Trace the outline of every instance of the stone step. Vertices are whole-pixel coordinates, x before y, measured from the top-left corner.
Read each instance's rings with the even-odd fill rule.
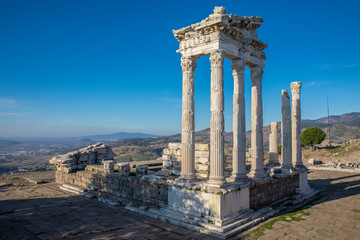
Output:
[[[273,210],[268,212],[263,215],[261,215],[251,221],[248,222],[235,228],[230,231],[226,232],[224,238],[227,238],[232,236],[238,233],[240,233],[246,230],[247,230],[253,226],[268,219],[273,216],[278,212],[277,210]]]
[[[73,193],[79,195],[83,195],[84,193],[84,189],[80,188],[79,187],[68,184],[62,184],[64,185],[60,186],[60,189],[65,191]]]
[[[62,186],[66,188],[81,192],[84,192],[84,189],[77,186],[72,185],[68,184],[63,184]]]
[[[128,210],[135,212],[157,219],[171,223],[188,229],[211,235],[218,238],[225,239],[236,234],[246,230],[258,223],[267,219],[279,212],[283,208],[279,208],[275,210],[270,207],[265,207],[253,213],[245,214],[241,216],[242,218],[230,224],[223,226],[217,226],[213,224],[207,223],[205,218],[201,219],[193,216],[192,220],[184,214],[167,209],[166,210],[162,209],[151,208],[147,211],[142,209],[131,206],[124,207]]]

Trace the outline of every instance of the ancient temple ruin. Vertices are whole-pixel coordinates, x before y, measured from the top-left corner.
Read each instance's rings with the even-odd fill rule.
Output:
[[[179,42],[180,46],[177,52],[181,54],[182,80],[182,120],[181,143],[169,143],[169,147],[163,150],[163,170],[149,175],[146,166],[137,166],[136,172],[131,172],[129,164],[117,164],[114,169],[104,171],[101,166],[89,165],[75,171],[64,171],[60,166],[56,174],[56,182],[75,185],[85,189],[87,195],[96,196],[100,199],[112,198],[106,202],[116,202],[126,205],[127,209],[191,229],[222,238],[228,237],[244,230],[272,216],[289,205],[293,205],[314,196],[316,192],[309,187],[307,180],[307,168],[302,164],[300,127],[301,121],[300,94],[301,82],[291,82],[292,104],[292,111],[290,105],[290,98],[287,90],[282,90],[281,123],[281,142],[282,146],[281,165],[278,159],[278,124],[272,124],[272,133],[270,147],[271,157],[269,166],[264,166],[263,125],[262,83],[266,44],[258,40],[257,30],[264,21],[259,17],[244,17],[226,13],[225,7],[215,7],[213,14],[198,23],[173,31],[175,37]],[[196,60],[203,56],[210,56],[211,70],[211,100],[210,145],[195,143],[194,86],[194,72],[196,68]],[[231,59],[234,82],[233,105],[233,149],[232,172],[226,175],[224,152],[224,109],[223,74],[224,58]],[[251,78],[251,169],[249,174],[246,170],[246,160],[244,74],[246,66],[250,68]],[[102,159],[103,164],[108,163],[107,159]]]

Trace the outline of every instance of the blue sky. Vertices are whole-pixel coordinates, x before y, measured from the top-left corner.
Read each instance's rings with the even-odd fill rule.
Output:
[[[168,135],[181,132],[181,79],[180,54],[176,53],[178,43],[171,31],[200,21],[213,12],[214,6],[225,6],[228,13],[245,16],[261,16],[265,21],[258,31],[259,39],[268,44],[263,81],[264,125],[280,120],[281,89],[290,89],[291,81],[302,81],[302,115],[306,120],[326,116],[326,98],[329,97],[331,115],[352,112],[360,112],[359,98],[360,88],[360,34],[359,1],[321,1],[317,0],[307,1],[231,1],[227,0],[219,1],[148,1],[52,0],[36,1],[0,0],[0,137],[33,137],[78,136],[119,131],[140,132]],[[198,59],[195,77],[196,129],[200,130],[210,126],[210,65],[208,57]],[[232,102],[233,80],[231,74],[231,62],[227,60],[224,67],[225,87],[225,112],[226,130],[230,131],[232,127]],[[250,77],[247,69],[245,85],[247,128],[250,128]]]

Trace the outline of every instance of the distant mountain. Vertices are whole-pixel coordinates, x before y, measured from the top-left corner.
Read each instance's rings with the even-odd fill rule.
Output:
[[[355,125],[358,121],[360,123],[360,113],[349,113],[337,116],[331,116],[332,121],[331,126],[331,140],[334,142],[341,142],[352,139],[360,139],[360,124]],[[110,144],[114,147],[123,146],[143,146],[141,147],[150,146],[166,146],[170,142],[181,142],[181,137],[180,133],[175,135],[162,137],[153,138],[131,139],[119,140]],[[324,132],[328,134],[328,123],[323,120],[328,118],[320,118],[315,120],[302,120],[302,130],[309,127],[313,126],[317,126],[323,129]],[[209,128],[202,130],[195,133],[195,143],[209,143],[210,135],[210,130]],[[268,150],[268,145],[270,130],[270,125],[264,126],[263,131],[264,147]],[[233,141],[233,132],[224,132],[225,143],[231,145]],[[251,131],[246,131],[246,143],[247,147],[251,147],[250,146]],[[279,133],[281,131],[279,122]]]
[[[11,147],[15,145],[17,145],[21,143],[19,142],[10,140],[0,139],[0,148]]]
[[[360,112],[353,112],[349,113],[340,115],[331,115],[329,118],[331,124],[339,124],[355,126],[360,127]],[[323,117],[315,120],[304,120],[306,121],[318,123],[322,123],[326,124],[328,123],[328,119],[327,117]]]
[[[111,141],[115,141],[125,139],[145,138],[152,138],[161,137],[157,135],[155,135],[142,133],[136,132],[138,133],[120,132],[116,132],[118,133],[108,134],[97,135],[85,136],[81,138],[83,139],[95,141],[105,141],[103,142]]]

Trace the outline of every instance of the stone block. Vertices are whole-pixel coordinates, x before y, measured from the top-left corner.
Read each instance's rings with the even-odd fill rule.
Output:
[[[163,154],[162,156],[162,160],[165,161],[170,161],[170,156],[166,154]]]
[[[139,175],[147,175],[148,173],[149,166],[147,165],[140,165],[136,166],[136,174]]]
[[[209,145],[207,144],[195,144],[195,151],[209,151]]]
[[[207,151],[195,151],[195,157],[202,158],[209,158],[209,152]]]
[[[175,170],[181,170],[181,161],[173,161],[172,164],[173,162],[173,166]]]
[[[163,155],[170,155],[171,153],[169,148],[164,148],[163,151]]]
[[[209,164],[209,158],[195,158],[195,163],[198,164]]]
[[[204,173],[208,172],[209,168],[209,165],[197,164],[195,166],[195,170],[199,172]]]
[[[103,160],[102,163],[104,168],[104,172],[108,173],[112,173],[114,172],[114,168],[115,162],[114,160]]]
[[[181,143],[169,143],[168,145],[169,149],[181,149]]]
[[[117,163],[116,166],[116,170],[118,170],[120,172],[130,172],[130,163],[128,162],[124,162],[126,163]]]
[[[163,161],[163,167],[166,168],[172,168],[173,166],[173,162],[171,161]]]

